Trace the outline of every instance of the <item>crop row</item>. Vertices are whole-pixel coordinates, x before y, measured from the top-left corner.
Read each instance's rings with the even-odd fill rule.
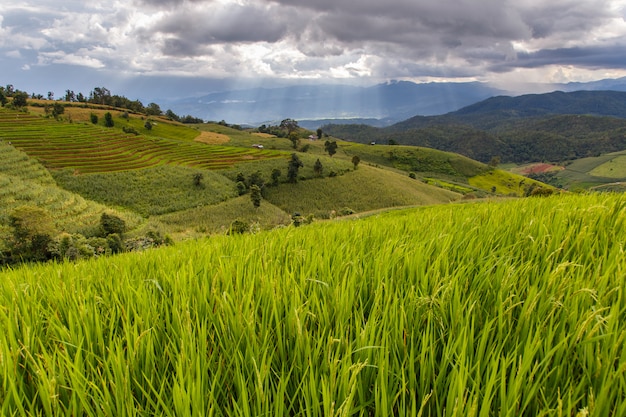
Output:
[[[194,142],[129,135],[115,129],[107,129],[86,124],[63,124],[39,117],[29,116],[3,110],[0,114],[0,138],[39,160],[49,169],[74,168],[79,172],[105,172],[140,169],[162,164],[173,164],[208,169],[221,169],[240,163],[252,160],[280,157],[280,153],[272,151],[220,146],[212,146]]]

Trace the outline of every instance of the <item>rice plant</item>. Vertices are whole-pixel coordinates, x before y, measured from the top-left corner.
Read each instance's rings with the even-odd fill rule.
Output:
[[[0,272],[0,411],[2,415],[89,416],[205,415],[210,416],[403,416],[626,416],[626,255],[626,198],[621,195],[574,195],[472,204],[449,205],[391,212],[358,220],[320,223],[298,228],[289,227],[251,235],[225,236],[177,244],[173,247],[82,262],[23,267]]]

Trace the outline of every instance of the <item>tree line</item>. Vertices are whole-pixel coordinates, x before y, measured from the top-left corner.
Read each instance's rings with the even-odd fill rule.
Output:
[[[134,113],[144,114],[147,116],[163,116],[172,120],[183,123],[205,123],[202,119],[190,115],[180,116],[175,113],[170,109],[163,111],[157,103],[152,102],[145,106],[140,100],[132,100],[124,96],[113,94],[107,87],[96,87],[86,95],[82,93],[76,93],[72,90],[68,89],[62,97],[55,101],[54,92],[48,92],[47,96],[33,93],[29,94],[16,88],[11,84],[4,86],[0,86],[0,105],[3,107],[8,104],[15,108],[22,108],[28,105],[28,99],[37,100],[47,100],[51,101],[100,105],[114,107],[124,109]]]

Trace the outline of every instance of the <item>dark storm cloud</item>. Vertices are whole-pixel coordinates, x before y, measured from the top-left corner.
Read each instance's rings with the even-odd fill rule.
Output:
[[[516,61],[510,62],[505,62],[490,66],[490,70],[498,72],[504,72],[509,71],[514,68],[538,68],[556,64],[560,65],[581,67],[590,69],[603,68],[624,68],[626,65],[626,45],[616,45],[612,46],[592,47],[578,47],[540,50],[532,53],[518,53]]]
[[[123,67],[129,74],[170,73],[206,76],[320,78],[332,77],[411,78],[428,77],[485,79],[520,68],[531,69],[564,65],[585,69],[626,69],[626,64],[620,57],[626,56],[621,38],[625,36],[624,7],[616,0],[424,0],[135,0],[113,3],[100,0],[25,0],[18,2],[0,2],[0,55],[15,59],[15,65],[26,68],[64,64],[107,69]]]
[[[142,37],[150,37],[156,34],[164,35],[167,39],[163,46],[163,52],[169,55],[186,55],[193,56],[206,50],[203,46],[218,44],[229,44],[263,42],[275,43],[287,33],[287,27],[270,8],[261,6],[219,5],[213,5],[209,7],[193,7],[172,11],[151,27],[142,31]]]

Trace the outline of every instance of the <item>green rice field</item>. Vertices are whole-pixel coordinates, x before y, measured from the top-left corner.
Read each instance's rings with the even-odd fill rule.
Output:
[[[284,153],[274,151],[203,144],[191,141],[185,136],[181,140],[128,134],[118,129],[106,128],[85,123],[62,123],[35,115],[0,109],[0,139],[25,152],[30,156],[39,160],[46,168],[54,170],[72,168],[76,174],[91,173],[101,173],[143,169],[165,164],[179,165],[201,169],[213,170],[230,168],[236,164],[261,159],[286,157]]]
[[[0,414],[6,416],[609,416],[626,416],[626,196],[606,193],[459,204],[393,211],[356,220],[331,221],[246,235],[220,236],[180,243],[172,247],[79,262],[24,266],[0,271]]]

